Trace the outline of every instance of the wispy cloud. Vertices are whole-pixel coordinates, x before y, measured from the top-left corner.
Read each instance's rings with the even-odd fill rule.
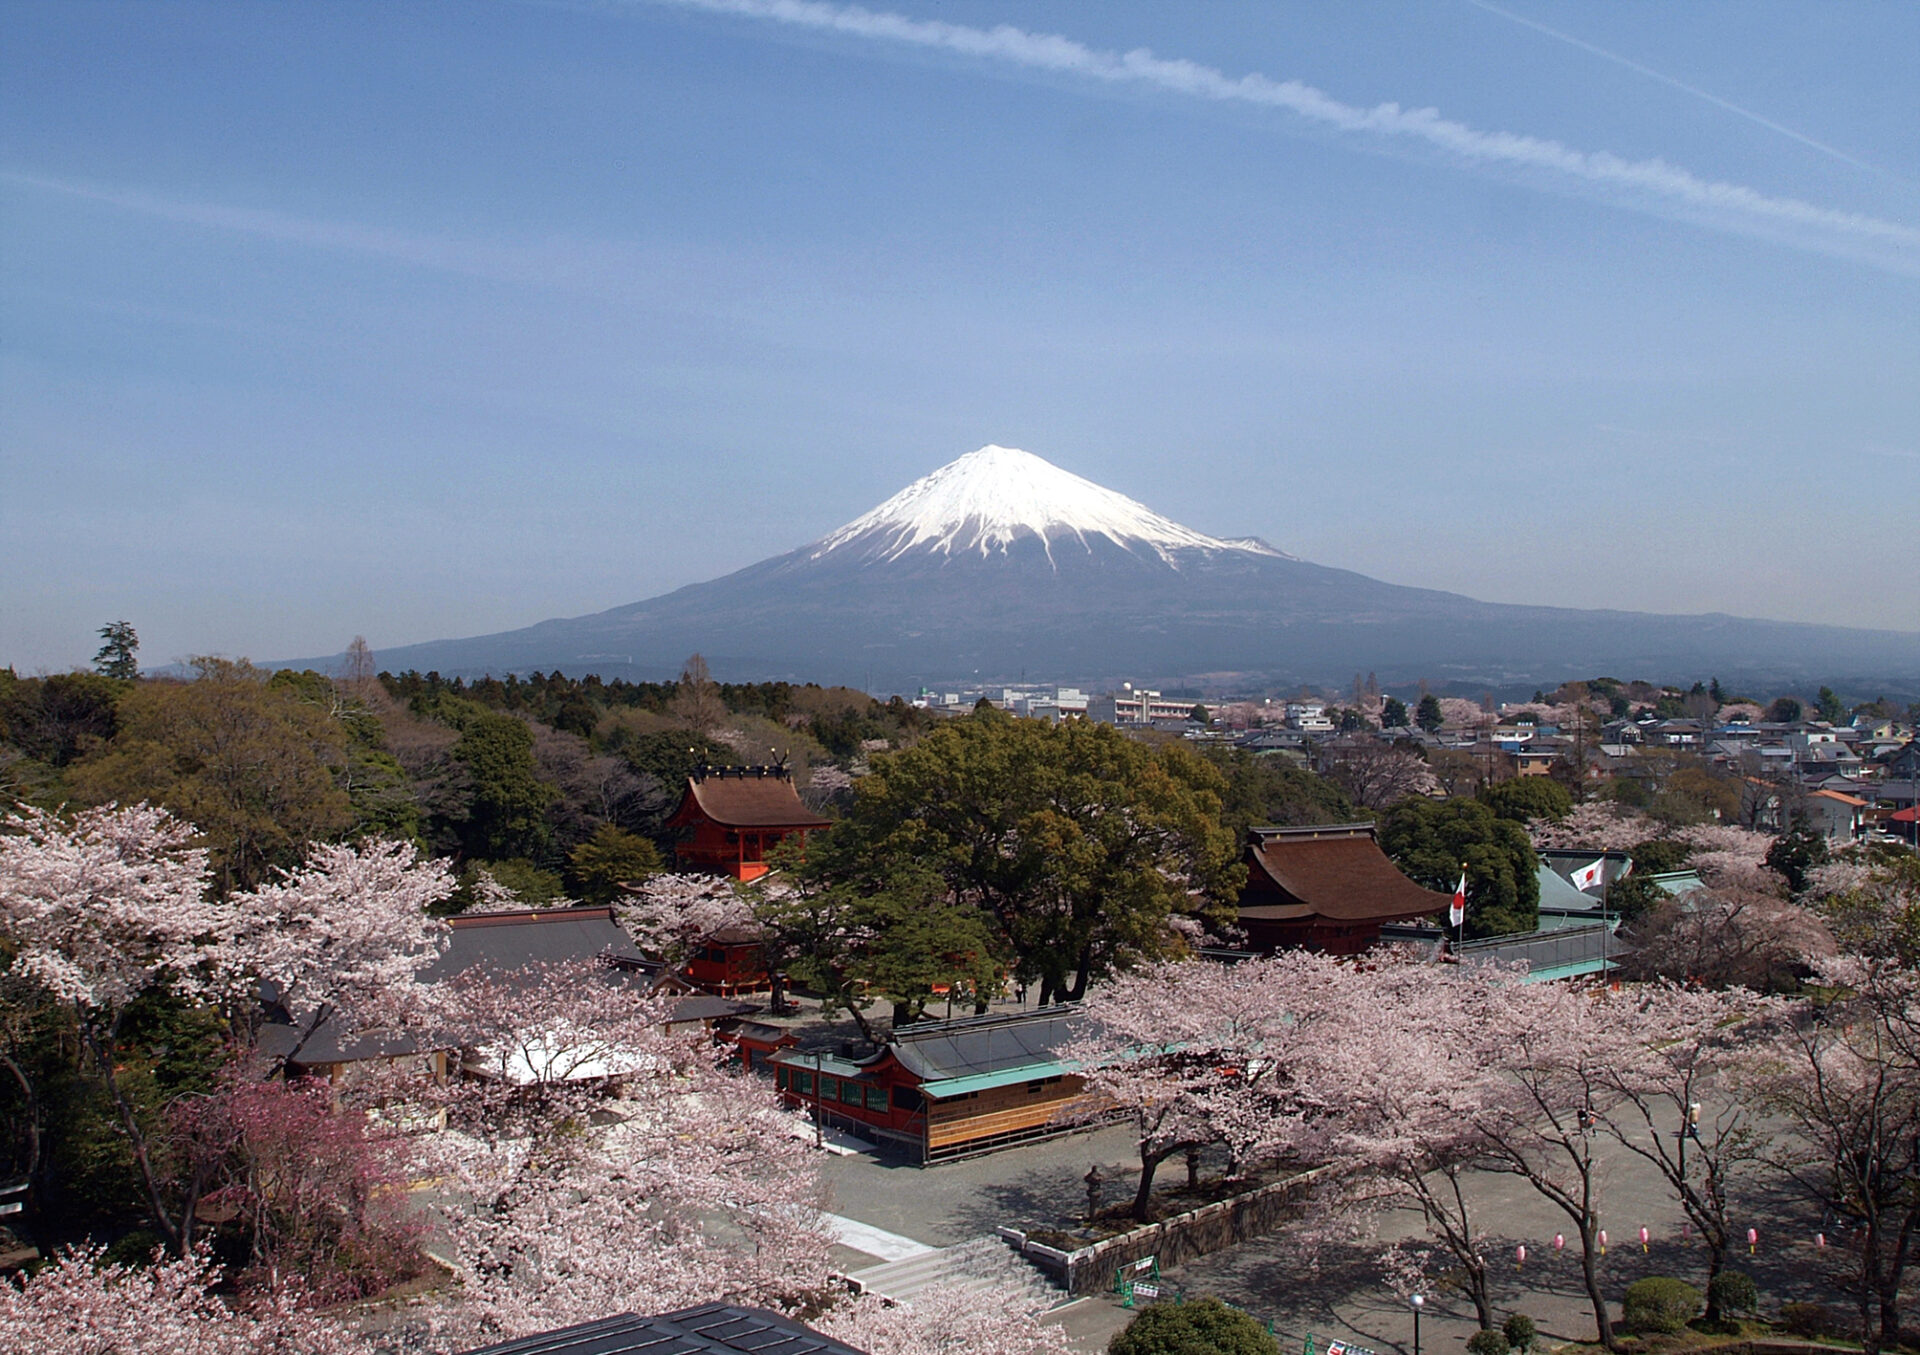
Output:
[[[877,42],[917,47],[1115,85],[1147,87],[1201,100],[1250,105],[1282,111],[1337,133],[1422,145],[1472,164],[1541,175],[1599,193],[1612,201],[1858,261],[1900,273],[1920,276],[1920,227],[1768,193],[1741,184],[1708,179],[1660,159],[1631,160],[1606,151],[1580,151],[1554,139],[1477,128],[1443,116],[1434,108],[1409,108],[1392,102],[1366,107],[1351,105],[1299,80],[1275,80],[1257,73],[1236,76],[1186,59],[1160,57],[1144,48],[1123,52],[1099,50],[1063,35],[1038,33],[1007,25],[983,28],[816,0],[664,0],[683,6]]]
[[[507,282],[543,282],[552,280],[556,261],[548,250],[501,246],[387,229],[349,222],[308,218],[280,211],[170,198],[134,190],[13,170],[0,170],[0,185],[66,197],[158,219],[238,233],[314,248],[369,255],[414,266]]]
[[[1511,22],[1615,64],[1709,104],[1850,166],[1895,179],[1899,176],[1738,104],[1585,40],[1484,0],[1466,0],[1469,4]]]

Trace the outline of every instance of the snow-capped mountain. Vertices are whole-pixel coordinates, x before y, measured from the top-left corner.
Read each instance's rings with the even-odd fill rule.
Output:
[[[1237,671],[1252,681],[1338,683],[1372,670],[1386,683],[1424,679],[1470,689],[1546,686],[1598,674],[1691,681],[1713,675],[1771,688],[1806,680],[1895,692],[1920,689],[1920,635],[1705,616],[1675,616],[1491,604],[1427,588],[1401,586],[1296,559],[1258,539],[1210,537],[1026,452],[991,445],[951,462],[817,541],[715,580],[607,611],[489,636],[381,650],[382,667],[459,674],[547,671],[669,678],[697,650],[723,679],[843,682],[891,692],[955,680],[1029,677],[1091,684]],[[1379,531],[1428,536],[1436,553],[1459,547],[1444,527],[1383,503]]]
[[[1022,538],[1037,541],[1052,564],[1056,546],[1092,553],[1096,536],[1126,551],[1151,553],[1170,566],[1178,567],[1178,551],[1239,551],[1290,559],[1256,538],[1226,540],[1205,535],[1167,519],[1134,500],[1052,465],[1042,458],[1018,449],[989,445],[945,465],[807,548],[809,560],[820,560],[838,551],[867,563],[892,561],[915,551],[948,555],[1004,555]]]

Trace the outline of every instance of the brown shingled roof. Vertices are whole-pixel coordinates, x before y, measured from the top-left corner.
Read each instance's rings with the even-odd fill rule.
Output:
[[[801,801],[790,778],[784,775],[741,775],[736,771],[723,771],[689,779],[685,796],[668,823],[674,827],[693,821],[695,813],[729,828],[778,827],[820,829],[829,827],[831,822],[814,813]]]
[[[1296,829],[1255,829],[1258,840],[1249,852],[1250,877],[1239,914],[1244,918],[1277,921],[1318,917],[1341,921],[1410,921],[1448,908],[1450,895],[1425,889],[1405,877],[1377,846],[1372,823]]]

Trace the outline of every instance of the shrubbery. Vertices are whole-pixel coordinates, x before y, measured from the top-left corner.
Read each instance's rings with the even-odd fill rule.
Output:
[[[1782,1305],[1778,1325],[1790,1334],[1809,1339],[1836,1336],[1844,1332],[1845,1324],[1838,1312],[1824,1304],[1809,1302],[1792,1302]]]
[[[1115,1336],[1108,1347],[1109,1355],[1188,1355],[1199,1350],[1219,1355],[1280,1355],[1277,1340],[1250,1315],[1211,1297],[1183,1304],[1160,1304],[1143,1310],[1126,1329]]]
[[[1485,1329],[1477,1332],[1468,1340],[1466,1348],[1470,1355],[1508,1355],[1509,1345],[1507,1336],[1501,1330]]]
[[[1702,1297],[1699,1290],[1686,1282],[1668,1277],[1649,1277],[1632,1283],[1626,1290],[1623,1307],[1623,1324],[1631,1331],[1638,1333],[1678,1333],[1701,1311]]]
[[[1740,1315],[1752,1315],[1757,1311],[1759,1300],[1757,1285],[1751,1276],[1741,1271],[1727,1270],[1716,1275],[1710,1282],[1708,1290],[1709,1307],[1716,1317],[1725,1318]]]
[[[1524,1353],[1530,1351],[1537,1335],[1536,1326],[1532,1319],[1523,1314],[1515,1313],[1509,1316],[1503,1326],[1502,1331],[1510,1348],[1515,1351]]]

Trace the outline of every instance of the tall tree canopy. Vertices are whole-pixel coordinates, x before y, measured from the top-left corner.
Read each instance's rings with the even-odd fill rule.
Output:
[[[1467,931],[1470,938],[1530,931],[1537,925],[1539,890],[1536,856],[1524,827],[1479,801],[1458,798],[1442,801],[1415,798],[1402,801],[1388,813],[1379,833],[1382,848],[1406,875],[1430,889],[1452,891],[1465,865],[1468,884]]]
[[[1090,979],[1178,948],[1174,920],[1214,921],[1234,897],[1243,878],[1236,834],[1220,822],[1224,780],[1214,767],[1177,744],[1152,749],[1107,726],[1015,719],[989,709],[947,724],[910,749],[874,757],[872,774],[859,782],[850,813],[815,849],[806,873],[816,882],[876,888],[894,875],[897,863],[912,862],[939,875],[952,900],[987,913],[1016,980],[1039,983],[1041,1000],[1082,996]]]

